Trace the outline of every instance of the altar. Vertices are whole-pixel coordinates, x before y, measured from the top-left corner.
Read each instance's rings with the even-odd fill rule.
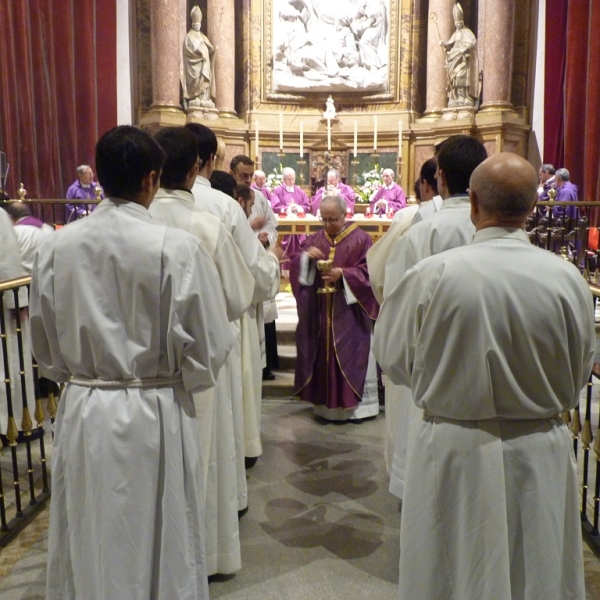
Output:
[[[322,223],[318,218],[312,215],[307,215],[304,217],[288,217],[278,218],[278,226],[279,242],[283,235],[309,235],[317,232],[322,229]],[[357,224],[362,230],[369,234],[374,243],[381,238],[388,230],[394,220],[384,217],[367,217],[361,214],[355,214],[352,218],[348,217],[346,223],[353,222]]]

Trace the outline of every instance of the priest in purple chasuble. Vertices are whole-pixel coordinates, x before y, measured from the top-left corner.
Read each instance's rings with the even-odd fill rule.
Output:
[[[310,202],[304,191],[299,187],[295,185],[295,170],[289,167],[285,167],[282,172],[283,178],[283,183],[272,190],[271,206],[276,216],[280,216],[285,213],[288,216],[293,216],[301,213],[310,214]],[[301,235],[293,236],[289,235],[283,237],[282,243],[282,247],[284,251],[283,263],[289,263],[289,258],[300,251],[300,244],[306,239],[306,235]],[[284,264],[282,268],[287,268]]]
[[[383,215],[387,214],[391,211],[396,212],[407,206],[406,195],[403,190],[394,180],[394,172],[390,169],[384,169],[382,175],[383,185],[375,194],[370,201],[369,211],[375,215]]]
[[[266,175],[264,171],[260,170],[256,170],[253,175],[253,181],[250,188],[256,189],[262,193],[272,206],[272,194],[270,190],[265,186],[266,180]]]
[[[321,202],[324,197],[338,195],[344,199],[350,212],[354,213],[355,197],[355,193],[351,187],[341,182],[340,174],[337,170],[333,169],[328,171],[327,176],[327,182],[326,186],[319,188],[311,200],[312,208],[312,213],[316,216]]]
[[[370,287],[366,259],[367,250],[372,246],[371,238],[354,223],[346,223],[346,204],[342,197],[325,197],[320,206],[323,230],[308,237],[302,244],[302,252],[293,256],[290,278],[298,309],[298,325],[296,334],[297,356],[295,379],[295,395],[314,404],[315,415],[331,420],[347,420],[362,419],[375,416],[379,411],[376,362],[371,350],[373,325],[378,313],[379,307]],[[326,270],[318,270],[318,260],[333,260],[333,266]],[[334,293],[318,293],[326,283],[334,286]]]

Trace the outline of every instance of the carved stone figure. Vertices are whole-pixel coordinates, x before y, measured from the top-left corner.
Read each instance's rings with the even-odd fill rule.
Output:
[[[473,32],[464,25],[463,12],[460,4],[456,3],[453,9],[453,14],[456,30],[447,42],[439,41],[446,51],[446,67],[448,78],[448,108],[474,106],[475,102],[478,97],[478,72],[477,41]]]
[[[201,32],[202,12],[198,6],[194,6],[191,12],[192,27],[185,37],[183,47],[184,74],[186,79],[182,83],[184,90],[184,96],[188,102],[188,106],[202,106],[215,107],[212,99],[216,97],[214,70],[215,49],[207,37]]]
[[[335,107],[334,101],[331,95],[326,99],[326,108],[323,114],[323,118],[332,120],[336,118],[337,115]]]

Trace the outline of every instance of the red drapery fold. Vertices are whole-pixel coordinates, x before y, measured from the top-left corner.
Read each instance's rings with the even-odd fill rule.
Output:
[[[75,169],[80,164],[93,164],[95,143],[99,135],[117,123],[116,72],[116,0],[54,0],[50,3],[46,0],[7,0],[0,3],[0,21],[2,28],[0,39],[0,70],[3,82],[0,88],[0,149],[6,152],[10,168],[6,191],[14,198],[21,181],[26,186],[28,198],[62,198],[76,176]]]

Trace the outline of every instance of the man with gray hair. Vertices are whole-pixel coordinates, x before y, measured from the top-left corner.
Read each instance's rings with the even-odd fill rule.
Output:
[[[578,200],[578,187],[570,181],[570,172],[565,168],[559,168],[555,174],[557,194],[554,200],[558,202],[561,201],[567,201],[576,203]],[[567,207],[561,206],[553,206],[553,212],[554,216],[559,218],[565,215],[570,218],[574,219],[578,219],[578,210],[576,206],[571,206]]]
[[[382,215],[392,212],[394,213],[406,207],[407,203],[405,194],[403,190],[395,181],[394,171],[391,169],[384,169],[382,173],[382,178],[383,184],[379,190],[373,196],[370,201],[369,211],[371,214]]]
[[[266,175],[264,171],[260,170],[255,170],[253,176],[253,182],[251,185],[252,188],[261,192],[269,202],[272,205],[272,195],[270,190],[265,186],[266,180]]]
[[[90,166],[85,164],[77,167],[77,180],[67,189],[66,199],[71,199],[96,200],[96,188],[99,184],[93,180],[93,172]],[[68,203],[66,206],[65,222],[68,223],[90,214],[95,209],[95,204],[74,204]],[[99,197],[104,198],[103,192]]]
[[[277,216],[290,216],[306,214],[310,213],[310,202],[306,194],[300,187],[295,185],[295,170],[289,167],[285,167],[282,172],[283,178],[283,183],[272,191],[272,209]],[[288,235],[283,237],[282,242],[282,247],[284,251],[284,260],[282,263],[282,268],[287,270],[289,263],[289,258],[295,254],[300,250],[300,244],[306,239],[305,235],[292,236]]]
[[[302,252],[293,257],[290,280],[298,308],[298,324],[296,333],[297,357],[295,376],[295,393],[303,400],[313,403],[315,415],[333,421],[358,420],[376,416],[379,411],[376,364],[371,348],[373,324],[377,316],[379,307],[370,286],[365,255],[372,244],[371,237],[354,223],[346,224],[346,202],[339,196],[325,196],[320,207],[323,229],[307,238],[302,245]]]
[[[335,169],[332,169],[327,172],[326,181],[326,186],[319,188],[311,201],[312,211],[316,216],[321,202],[324,196],[340,196],[345,200],[347,207],[353,214],[355,202],[355,194],[351,187],[341,182],[339,171]]]
[[[400,551],[399,599],[430,598],[518,598],[529,600],[543,598],[583,600],[585,596],[576,468],[569,431],[559,415],[575,407],[591,373],[595,349],[593,302],[587,283],[574,265],[532,245],[523,227],[537,200],[537,173],[530,163],[513,153],[499,153],[481,163],[471,174],[469,189],[472,221],[476,229],[473,242],[424,259],[409,270],[384,301],[376,326],[374,352],[383,370],[394,383],[410,386],[415,405],[422,410],[422,418],[414,421],[402,508]]]

